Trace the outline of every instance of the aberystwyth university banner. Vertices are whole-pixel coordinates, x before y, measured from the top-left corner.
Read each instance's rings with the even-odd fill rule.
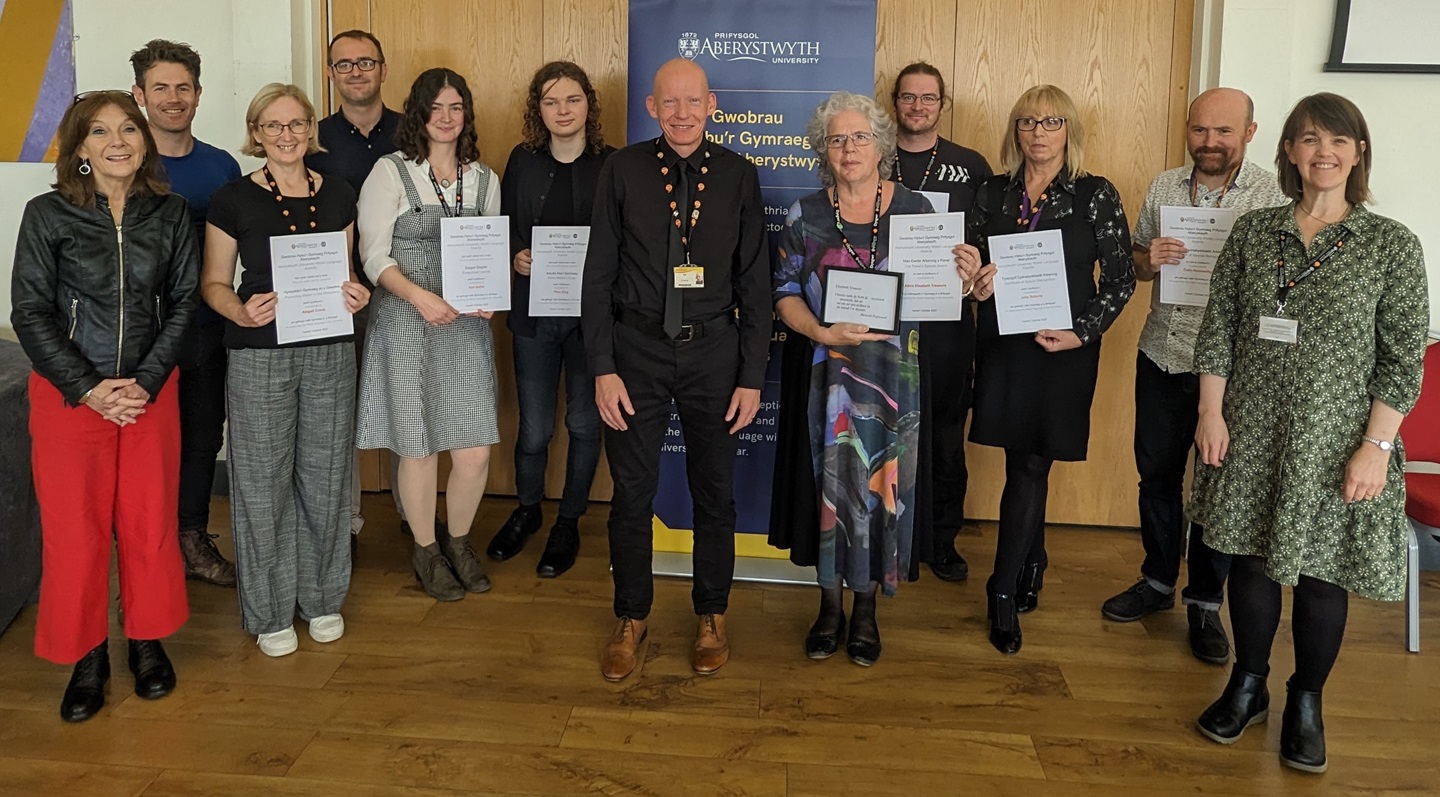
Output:
[[[678,56],[690,59],[705,69],[718,106],[706,124],[707,139],[746,156],[757,166],[773,248],[791,204],[819,188],[816,152],[809,148],[804,131],[816,107],[833,92],[843,90],[869,95],[873,93],[877,0],[631,0],[629,10],[628,125],[630,144],[658,136],[658,126],[645,109],[654,73],[663,63]],[[760,409],[753,424],[737,434],[737,457],[734,488],[737,500],[737,577],[787,581],[798,575],[814,581],[766,542],[779,403],[780,334],[777,328]],[[692,524],[691,499],[685,476],[683,434],[673,410],[662,454],[660,483],[655,503],[655,572],[689,576],[689,556]]]

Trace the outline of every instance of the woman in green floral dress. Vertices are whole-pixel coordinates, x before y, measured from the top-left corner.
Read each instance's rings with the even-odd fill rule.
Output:
[[[1201,391],[1196,439],[1199,455],[1190,513],[1205,529],[1205,543],[1234,556],[1229,585],[1236,663],[1224,694],[1198,719],[1200,732],[1226,745],[1268,716],[1268,662],[1280,615],[1282,584],[1294,586],[1293,624],[1296,670],[1288,682],[1280,749],[1281,763],[1306,772],[1324,772],[1326,762],[1320,694],[1342,644],[1350,591],[1377,600],[1399,600],[1403,593],[1406,524],[1400,421],[1419,396],[1428,313],[1426,279],[1419,239],[1403,225],[1366,209],[1371,158],[1368,126],[1353,102],[1324,92],[1300,100],[1285,123],[1276,158],[1281,185],[1294,204],[1252,212],[1238,220],[1213,273],[1210,300],[1195,352]]]

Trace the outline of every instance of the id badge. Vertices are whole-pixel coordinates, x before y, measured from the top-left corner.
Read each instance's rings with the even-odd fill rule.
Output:
[[[1295,344],[1298,340],[1298,321],[1272,316],[1261,316],[1259,322],[1259,339],[1291,344]]]
[[[673,272],[674,286],[679,289],[689,289],[704,288],[704,268],[690,264],[686,264],[674,267]]]

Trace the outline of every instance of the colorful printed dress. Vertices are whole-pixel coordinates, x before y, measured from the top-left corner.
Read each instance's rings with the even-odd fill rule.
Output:
[[[893,595],[900,579],[910,570],[920,418],[918,353],[920,342],[916,323],[902,323],[901,335],[836,350],[815,343],[811,357],[808,426],[815,479],[819,494],[819,545],[816,578],[822,587],[832,588],[843,583],[862,593],[877,581],[885,595]],[[803,198],[791,207],[776,264],[774,299],[801,297],[819,318],[825,272],[830,267],[858,267],[843,245],[827,190]],[[881,218],[876,250],[877,270],[887,271],[890,216],[932,212],[928,199],[897,185],[889,210]],[[867,266],[870,254],[871,225],[845,223],[844,233]]]

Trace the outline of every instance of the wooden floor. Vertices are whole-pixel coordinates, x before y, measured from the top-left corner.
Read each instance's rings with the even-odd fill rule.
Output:
[[[1224,685],[1227,669],[1198,663],[1187,650],[1183,609],[1125,626],[1101,620],[1098,604],[1133,580],[1142,554],[1134,532],[1053,529],[1049,572],[1038,612],[1023,618],[1026,646],[1017,658],[1000,657],[986,642],[983,587],[993,549],[993,526],[967,530],[959,546],[976,567],[971,583],[950,586],[928,576],[881,605],[884,657],[872,670],[854,666],[843,655],[815,664],[800,653],[816,600],[813,588],[736,585],[728,616],[733,658],[721,673],[704,679],[689,671],[686,654],[694,629],[687,581],[660,579],[643,668],[622,685],[609,685],[598,676],[597,651],[613,625],[601,506],[583,523],[584,551],[578,567],[557,581],[533,577],[540,541],[511,562],[492,566],[493,592],[439,605],[417,589],[387,495],[366,496],[367,515],[342,640],[322,647],[300,630],[300,652],[269,660],[240,629],[235,591],[191,583],[192,620],[167,645],[181,678],[176,693],[155,703],[133,697],[119,629],[112,631],[113,676],[105,712],[78,727],[61,723],[56,711],[69,671],[32,657],[33,606],[0,641],[0,795],[85,795],[597,795],[1001,795],[1012,797],[1167,795],[1440,794],[1440,577],[1428,574],[1422,656],[1403,652],[1403,605],[1353,601],[1347,643],[1325,697],[1331,772],[1318,778],[1284,770],[1277,761],[1278,709],[1291,665],[1288,630],[1282,623],[1270,685],[1277,702],[1273,720],[1228,749],[1200,738],[1192,722]],[[480,548],[514,504],[490,499],[476,528]],[[216,501],[217,526],[228,510]]]

